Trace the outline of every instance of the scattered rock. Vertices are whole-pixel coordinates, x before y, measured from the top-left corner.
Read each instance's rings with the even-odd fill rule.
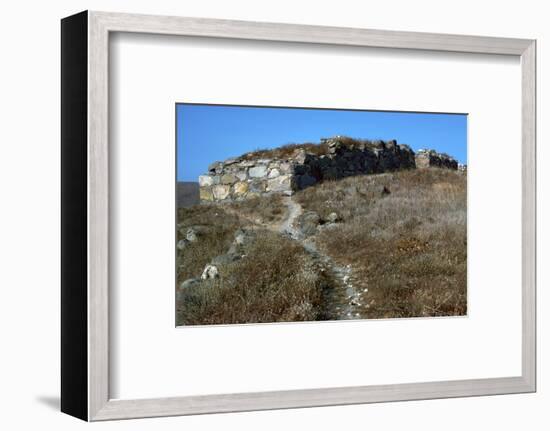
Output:
[[[192,227],[191,227],[187,229],[186,233],[186,237],[185,239],[190,242],[194,242],[197,241],[198,237],[197,236],[197,231]]]
[[[330,223],[335,223],[340,220],[340,219],[337,213],[335,212],[331,212],[327,217],[327,221]]]
[[[184,290],[197,285],[200,284],[200,280],[196,278],[192,278],[184,281],[180,284],[179,289]]]
[[[246,231],[242,229],[238,229],[235,233],[235,237],[234,242],[237,245],[244,245],[248,243],[250,243],[254,236],[254,234],[250,231]]]
[[[310,236],[315,234],[320,223],[320,218],[317,212],[311,211],[307,211],[300,216],[298,220],[298,226],[301,233],[306,236]]]
[[[207,265],[206,265],[201,276],[201,279],[204,280],[210,279],[214,279],[219,277],[219,273],[218,268],[214,265],[209,264]]]
[[[234,252],[230,251],[230,252],[214,257],[211,262],[212,266],[212,267],[217,269],[216,265],[225,265],[233,262],[240,259],[241,258],[241,254]],[[214,277],[209,277],[212,278],[216,278]],[[203,274],[204,276],[204,271]]]

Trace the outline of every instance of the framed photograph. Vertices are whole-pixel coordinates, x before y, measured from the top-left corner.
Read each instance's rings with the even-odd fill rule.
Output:
[[[61,411],[87,421],[534,392],[536,388],[535,335],[535,111],[535,40],[93,12],[83,12],[62,20],[62,354]]]

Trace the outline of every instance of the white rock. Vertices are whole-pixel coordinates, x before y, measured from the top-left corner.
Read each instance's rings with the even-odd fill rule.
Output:
[[[208,264],[204,269],[202,275],[201,274],[201,279],[205,280],[209,279],[213,279],[219,277],[219,272],[216,266]]]
[[[243,181],[247,179],[247,175],[246,171],[242,170],[244,171],[239,171],[235,173],[235,174],[240,181]]]
[[[271,169],[268,175],[268,178],[273,179],[271,178],[275,178],[279,176],[280,176],[280,171],[276,168],[272,169]]]
[[[196,231],[192,228],[188,228],[186,234],[186,240],[190,241],[188,242],[193,242],[197,240],[197,238]]]
[[[200,188],[201,187],[210,186],[214,184],[214,181],[212,176],[208,175],[200,175],[198,179]]]
[[[186,239],[181,239],[183,240],[178,241],[177,246],[178,250],[182,250],[187,246],[188,242]]]
[[[230,186],[226,185],[217,185],[212,188],[212,191],[215,199],[218,200],[222,200],[227,198],[229,194],[230,190]]]
[[[328,221],[334,223],[339,220],[338,214],[335,212],[331,212],[328,216]]]
[[[249,169],[249,176],[252,178],[256,178],[265,177],[267,172],[267,167],[265,166],[256,166]]]
[[[267,180],[267,191],[287,191],[291,189],[291,175],[285,175],[283,176],[279,176],[275,178]]]

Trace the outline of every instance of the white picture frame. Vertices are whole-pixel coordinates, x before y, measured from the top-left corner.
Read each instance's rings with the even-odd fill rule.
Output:
[[[534,392],[536,388],[536,340],[535,327],[536,283],[535,276],[536,254],[535,185],[536,105],[536,44],[535,40],[388,31],[284,24],[95,12],[87,11],[62,20],[62,341],[62,411],[87,421],[322,406],[425,399]],[[521,95],[522,153],[522,370],[520,376],[479,379],[329,388],[123,400],[112,400],[109,393],[109,73],[109,37],[114,32],[124,32],[336,45],[504,55],[518,57],[521,63],[522,83]]]

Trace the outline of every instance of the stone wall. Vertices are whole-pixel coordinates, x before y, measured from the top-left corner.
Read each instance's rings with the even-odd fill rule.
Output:
[[[447,168],[457,170],[458,168],[458,163],[455,159],[448,155],[444,153],[438,153],[433,150],[420,149],[416,154],[415,157],[416,168],[421,168],[434,167]]]
[[[376,141],[358,140],[342,137],[323,139],[313,152],[311,146],[305,148],[298,145],[291,148],[284,157],[277,153],[275,157],[269,157],[269,151],[264,152],[263,158],[257,158],[251,153],[242,156],[211,164],[208,173],[199,177],[200,197],[201,201],[217,201],[242,199],[277,192],[289,195],[298,190],[303,189],[325,180],[333,180],[355,175],[379,173],[418,167],[436,166],[457,169],[458,163],[449,156],[429,151],[416,154],[406,145],[398,145],[396,141]]]

